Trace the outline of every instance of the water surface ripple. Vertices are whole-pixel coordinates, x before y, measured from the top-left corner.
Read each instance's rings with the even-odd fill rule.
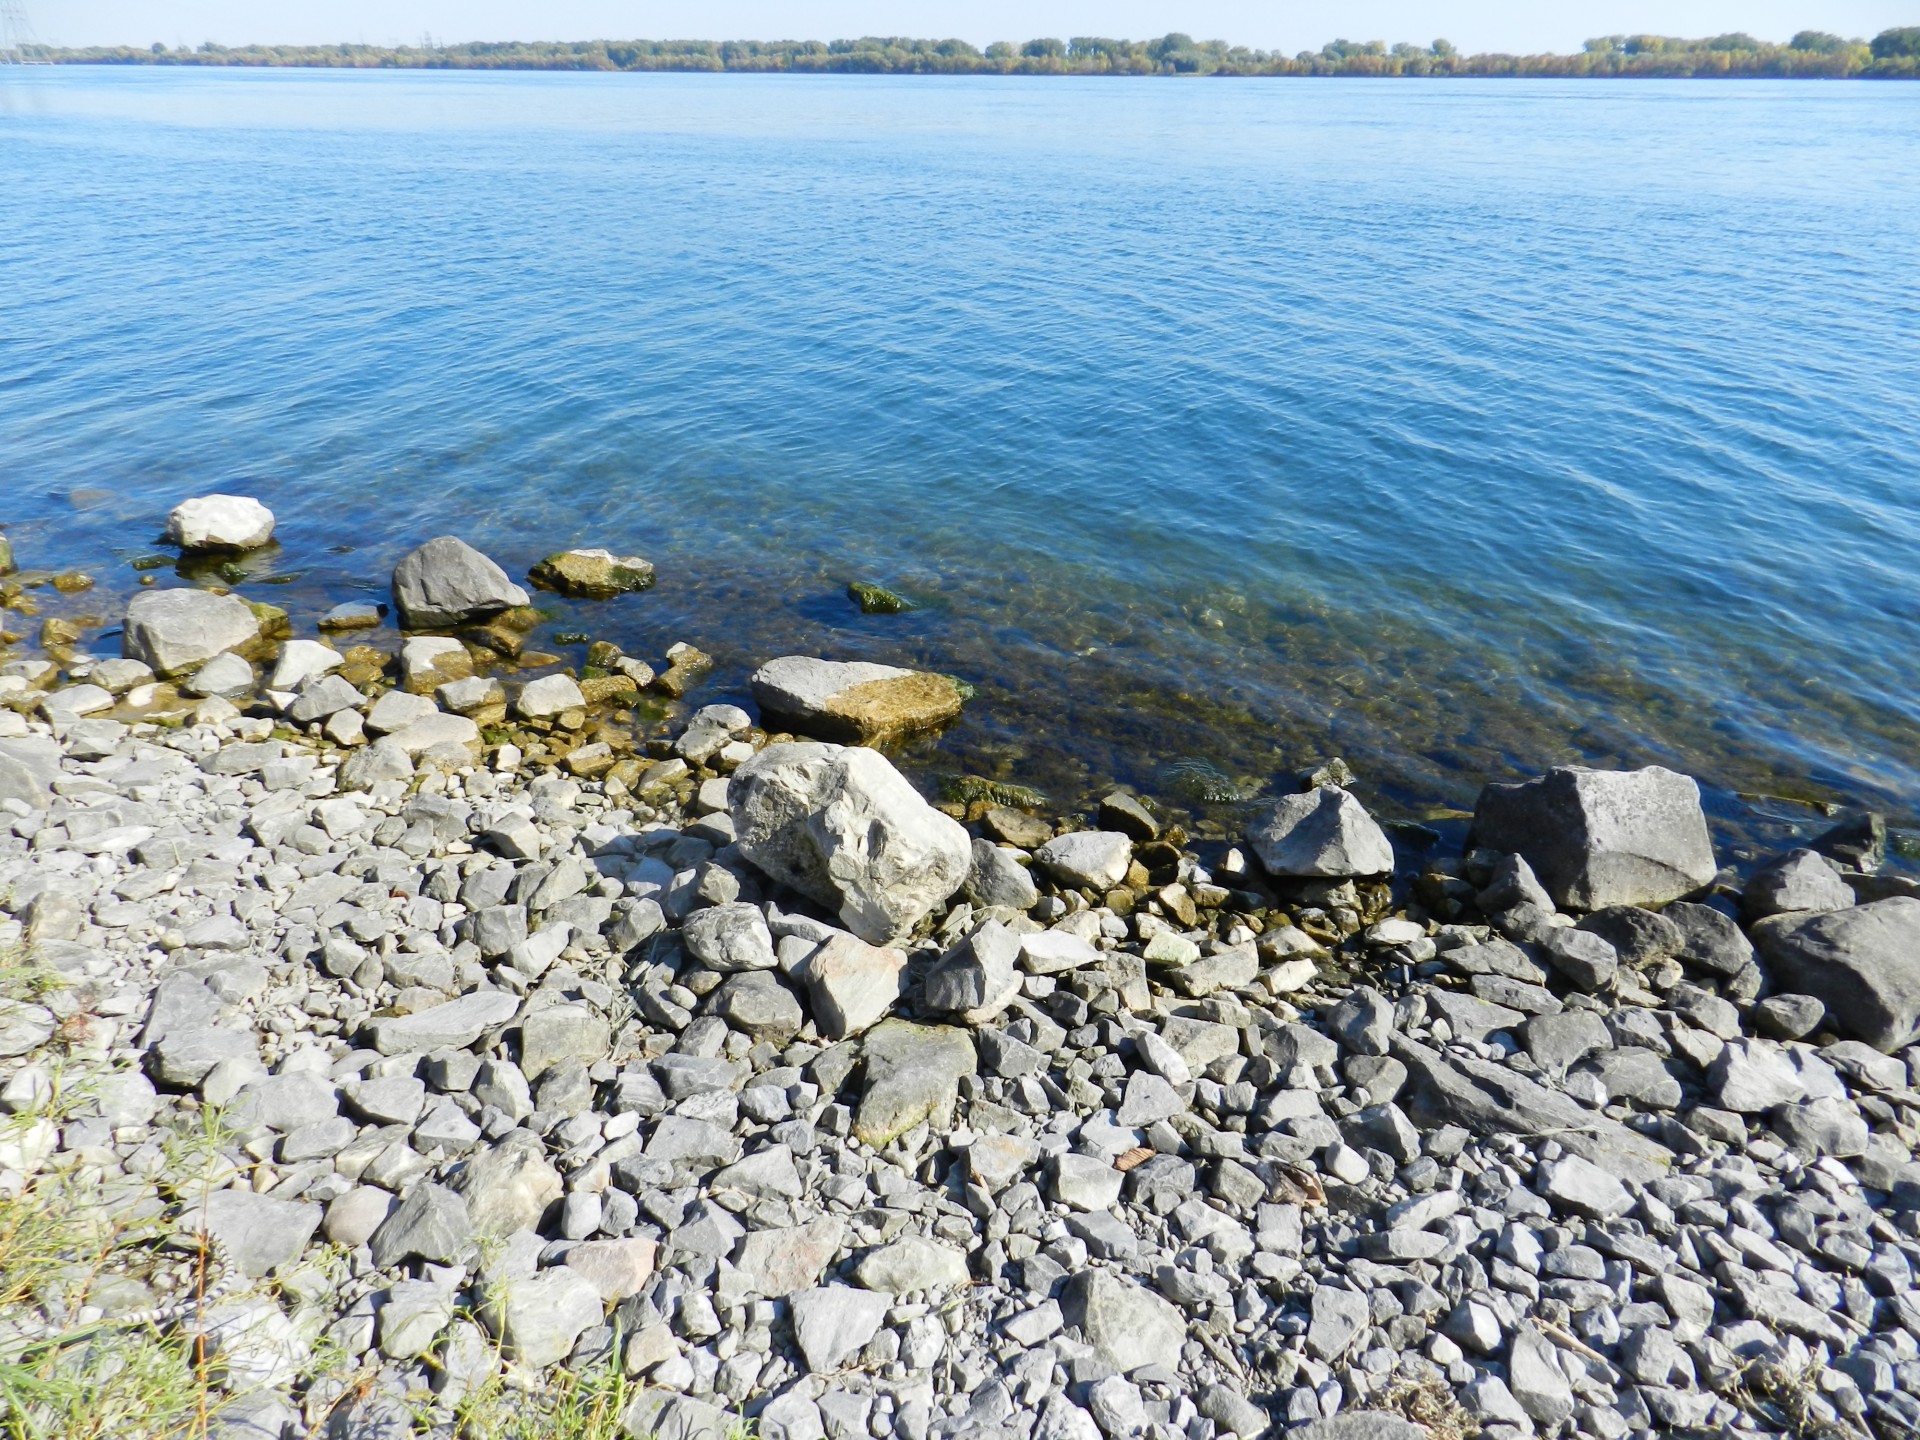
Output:
[[[938,665],[981,686],[965,722],[917,760],[1077,792],[1199,755],[1250,782],[1340,752],[1403,814],[1469,803],[1481,780],[1564,760],[1670,763],[1702,776],[1724,818],[1751,792],[1920,810],[1920,486],[1920,112],[1907,89],[1863,83],[1251,82],[61,69],[0,79],[0,512],[24,561],[61,566],[141,553],[175,499],[212,488],[255,490],[277,509],[296,610],[368,589],[420,538],[455,530],[517,567],[575,541],[640,551],[662,568],[653,593],[559,615],[650,654],[683,637],[721,655],[720,694],[765,655],[800,650]],[[906,617],[859,617],[840,592],[852,577],[879,579],[927,602]],[[89,604],[107,614],[135,577],[112,565]]]

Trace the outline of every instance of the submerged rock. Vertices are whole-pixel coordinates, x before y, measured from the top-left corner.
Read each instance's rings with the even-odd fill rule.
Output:
[[[865,662],[840,662],[789,655],[766,663],[750,677],[753,696],[769,719],[809,735],[850,744],[865,744],[939,728],[960,714],[966,695],[960,683],[948,676]]]
[[[852,581],[847,588],[847,594],[864,614],[895,614],[904,613],[915,608],[912,603],[903,596],[883,586],[863,581]]]
[[[135,596],[128,606],[123,627],[122,649],[124,657],[145,662],[159,676],[170,677],[198,668],[221,653],[254,643],[260,637],[260,624],[253,610],[241,599],[197,589],[185,588],[149,591]]]
[[[882,944],[904,932],[959,889],[968,876],[972,858],[971,841],[963,827],[928,804],[881,754],[855,747],[799,742],[769,746],[735,773],[729,792],[730,811],[741,853],[768,876],[837,911],[843,926],[871,944]]]
[[[459,626],[529,602],[526,591],[511,582],[499,565],[471,546],[453,536],[436,537],[407,555],[396,566],[391,584],[402,627],[412,629]]]
[[[168,541],[189,550],[250,550],[266,545],[274,532],[275,516],[264,504],[250,497],[217,494],[192,498],[182,502],[169,513],[166,532]]]
[[[1473,832],[1476,845],[1523,856],[1559,907],[1585,911],[1620,905],[1660,905],[1698,891],[1711,882],[1718,871],[1695,780],[1658,766],[1635,771],[1609,771],[1559,766],[1531,782],[1487,785],[1477,804]]]
[[[573,597],[604,600],[625,593],[646,589],[654,583],[654,567],[650,561],[638,556],[617,556],[605,548],[570,549],[548,556],[533,567],[529,575],[534,584]]]
[[[1249,825],[1247,840],[1270,875],[1294,878],[1340,878],[1384,874],[1394,869],[1393,849],[1384,832],[1352,795],[1336,785],[1322,785],[1304,793],[1283,797]]]

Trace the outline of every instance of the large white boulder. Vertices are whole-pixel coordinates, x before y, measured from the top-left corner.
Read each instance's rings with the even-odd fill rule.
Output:
[[[1523,857],[1560,908],[1587,912],[1613,906],[1658,906],[1703,889],[1718,871],[1695,780],[1658,766],[1632,771],[1609,771],[1567,766],[1521,784],[1495,784],[1485,787],[1476,806],[1473,837],[1478,846]]]
[[[439,536],[404,557],[395,568],[392,585],[401,625],[408,629],[455,627],[529,602],[526,590],[511,582],[499,565],[476,549],[455,537]]]
[[[249,606],[237,598],[190,588],[143,591],[130,602],[123,624],[122,655],[146,663],[158,675],[169,677],[196,669],[223,652],[249,644],[259,637],[259,622]]]
[[[845,928],[872,944],[881,945],[906,931],[961,887],[971,868],[971,842],[963,826],[929,805],[889,761],[873,750],[799,741],[769,746],[735,772],[728,797],[740,851],[765,874],[836,912]]]
[[[250,550],[266,545],[273,535],[275,516],[264,504],[250,497],[216,494],[191,498],[174,507],[167,518],[167,540],[185,549]]]

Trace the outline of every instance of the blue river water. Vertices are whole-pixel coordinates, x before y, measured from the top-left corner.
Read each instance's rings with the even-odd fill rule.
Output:
[[[378,592],[395,557],[434,533],[461,533],[516,570],[569,543],[601,544],[654,559],[659,585],[614,603],[555,607],[552,631],[589,630],[649,657],[686,638],[721,658],[710,698],[737,695],[753,662],[794,651],[932,665],[977,684],[966,719],[907,763],[1033,785],[1071,804],[1113,779],[1165,790],[1168,761],[1201,760],[1246,794],[1328,754],[1344,754],[1380,805],[1411,818],[1469,805],[1481,782],[1560,762],[1665,763],[1699,775],[1723,824],[1751,831],[1812,816],[1805,803],[1878,805],[1911,824],[1920,797],[1920,88],[1865,83],[1201,81],[59,69],[0,71],[0,515],[23,565],[87,567],[101,583],[67,607],[110,622],[172,502],[210,489],[258,493],[280,514],[280,542],[242,586],[308,617],[339,599]],[[886,583],[920,602],[904,616],[860,616],[843,593],[855,577]]]

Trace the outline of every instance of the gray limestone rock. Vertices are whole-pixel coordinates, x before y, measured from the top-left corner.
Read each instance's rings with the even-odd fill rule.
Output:
[[[1095,1268],[1081,1271],[1071,1279],[1062,1297],[1062,1313],[1067,1323],[1076,1326],[1102,1359],[1124,1373],[1150,1365],[1163,1364],[1179,1354],[1185,1337],[1185,1322],[1175,1305],[1116,1272]]]
[[[817,1374],[835,1371],[855,1352],[873,1338],[892,1303],[890,1296],[852,1287],[830,1285],[799,1291],[788,1298],[796,1342],[809,1370]]]
[[[446,628],[474,621],[529,602],[528,592],[513,583],[496,563],[458,538],[442,536],[428,542],[401,559],[392,576],[392,586],[401,626],[408,629]]]
[[[884,757],[868,749],[812,743],[771,744],[735,772],[729,794],[730,811],[741,853],[765,874],[837,912],[844,927],[870,943],[885,944],[960,889],[972,865],[971,839],[957,822],[933,809]]]
[[[414,1257],[437,1264],[458,1264],[471,1255],[476,1237],[465,1202],[456,1192],[433,1183],[419,1183],[378,1227],[369,1241],[375,1266],[383,1269]]]
[[[1898,896],[1851,908],[1816,914],[1785,914],[1762,920],[1753,926],[1753,934],[1776,987],[1820,999],[1838,1029],[1887,1053],[1920,1039],[1920,898]]]
[[[563,1265],[533,1275],[510,1279],[488,1295],[481,1306],[481,1318],[500,1340],[507,1355],[536,1370],[564,1361],[584,1332],[602,1321],[606,1312],[597,1287],[584,1275]]]
[[[1034,852],[1035,861],[1061,884],[1103,893],[1117,886],[1125,877],[1132,860],[1132,842],[1126,834],[1116,831],[1074,831],[1048,840]]]
[[[884,1018],[904,992],[907,955],[902,949],[870,945],[849,933],[837,932],[809,955],[793,974],[806,987],[819,1033],[829,1040],[841,1040],[865,1030]]]
[[[1012,852],[983,839],[972,840],[972,864],[965,885],[966,897],[977,906],[1025,911],[1031,909],[1038,899],[1038,889],[1028,869],[1015,858]]]
[[[123,623],[122,649],[126,658],[142,661],[163,679],[194,670],[224,652],[250,644],[259,638],[259,622],[246,603],[232,595],[220,596],[204,590],[183,588],[142,591],[130,601]]]
[[[1672,1153],[1656,1142],[1588,1110],[1570,1098],[1487,1061],[1442,1053],[1398,1034],[1392,1040],[1393,1053],[1409,1067],[1411,1100],[1403,1094],[1411,1119],[1430,1128],[1454,1123],[1477,1135],[1552,1135],[1568,1150],[1597,1163],[1621,1178],[1643,1182],[1665,1175],[1672,1165]]]
[[[1393,849],[1384,832],[1353,796],[1338,786],[1328,784],[1300,794],[1284,796],[1248,825],[1248,841],[1267,873],[1280,877],[1337,878],[1383,874],[1394,869]]]
[[[939,1132],[951,1127],[961,1077],[977,1073],[977,1054],[971,1037],[963,1030],[950,1027],[923,1026],[890,1019],[872,1029],[863,1043],[867,1082],[854,1121],[854,1132],[863,1143],[879,1148],[923,1121]]]
[[[257,1279],[299,1256],[321,1221],[323,1213],[318,1205],[277,1198],[242,1189],[215,1190],[199,1209],[191,1213],[190,1227],[218,1237],[245,1275]]]
[[[1473,835],[1475,844],[1524,857],[1559,907],[1587,912],[1617,905],[1659,905],[1702,889],[1718,872],[1695,781],[1658,766],[1635,771],[1607,771],[1568,766],[1551,769],[1545,776],[1524,783],[1486,786],[1476,807]]]
[[[854,1271],[855,1282],[866,1289],[894,1295],[948,1288],[967,1284],[970,1279],[966,1257],[959,1251],[916,1237],[905,1238],[871,1250],[857,1264]]]
[[[1753,874],[1741,896],[1743,913],[1751,920],[1786,913],[1829,912],[1853,907],[1856,896],[1833,862],[1809,848],[1791,850]]]

